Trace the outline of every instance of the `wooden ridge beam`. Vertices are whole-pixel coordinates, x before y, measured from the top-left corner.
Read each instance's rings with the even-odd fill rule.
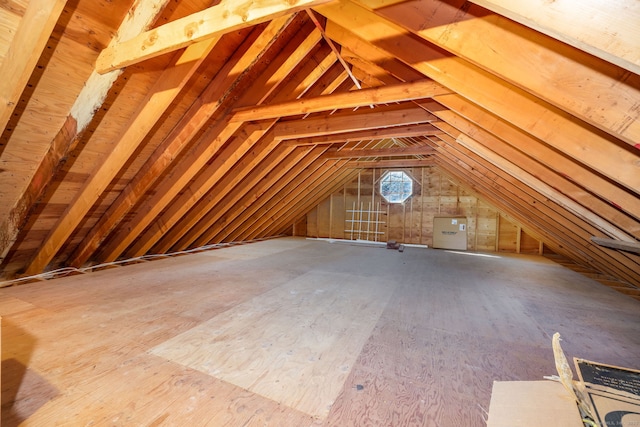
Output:
[[[221,36],[229,32],[244,28],[297,12],[311,6],[325,3],[329,0],[295,0],[291,1],[275,0],[261,0],[258,5],[254,0],[223,0],[220,4],[168,23],[143,33],[135,37],[103,50],[96,61],[96,69],[100,72],[106,72],[137,63],[141,61],[183,48],[197,42],[211,38]]]
[[[640,166],[636,149],[629,146],[623,146],[611,136],[602,133],[568,114],[501,79],[460,58],[430,47],[427,42],[417,39],[402,28],[361,7],[354,7],[351,2],[314,8],[328,18],[327,34],[342,45],[360,53],[361,45],[365,48],[373,43],[379,55],[395,56],[444,86],[449,88],[475,104],[482,107],[582,163],[637,193],[640,192]]]
[[[380,104],[384,104],[429,98],[438,95],[452,94],[450,90],[431,80],[425,80],[388,86],[351,91],[347,93],[341,93],[326,95],[310,99],[306,98],[278,104],[272,104],[235,110],[232,121],[241,121],[258,120],[313,113],[318,112]]]
[[[323,27],[315,13],[310,9],[305,9],[306,12],[318,30],[321,34],[324,40],[331,49],[336,56],[339,62],[347,73],[349,77],[357,88],[358,89],[363,89],[360,83],[355,77],[347,63],[345,62],[340,53],[331,39],[327,37]]]
[[[462,9],[463,0],[450,3],[437,0],[414,0],[382,9],[375,13],[383,19],[396,23],[425,40],[474,64],[563,110],[633,146],[640,140],[640,113],[637,108],[637,101],[640,96],[640,77],[616,66],[530,29],[476,5],[468,5]],[[637,17],[640,18],[640,7],[636,7]],[[639,37],[640,31],[635,31]]]
[[[192,45],[181,53],[176,54],[172,62],[174,66],[169,66],[148,93],[136,115],[132,118],[112,151],[90,178],[86,182],[49,234],[25,271],[26,276],[41,273],[66,241],[113,179],[129,159],[154,125],[198,68],[216,43],[216,39],[210,39],[205,42]]]
[[[422,167],[433,167],[435,164],[433,159],[395,159],[393,160],[384,160],[362,161],[350,161],[345,167],[349,168],[368,169],[373,168],[377,169],[384,168],[395,168],[399,169],[403,168]]]

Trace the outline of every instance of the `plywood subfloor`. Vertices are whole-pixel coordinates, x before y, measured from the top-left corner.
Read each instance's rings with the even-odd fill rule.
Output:
[[[554,372],[551,335],[559,330],[567,355],[632,368],[640,367],[640,303],[540,257],[520,256],[481,257],[437,250],[407,247],[404,252],[292,238],[284,238],[123,267],[0,290],[0,312],[2,319],[2,427],[17,425],[155,425],[390,426],[483,426],[493,381],[538,380]]]

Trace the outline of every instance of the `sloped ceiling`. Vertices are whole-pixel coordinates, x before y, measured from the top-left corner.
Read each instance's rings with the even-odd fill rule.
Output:
[[[213,243],[261,238],[282,233],[316,204],[370,163],[437,167],[461,181],[516,220],[551,249],[636,286],[640,285],[640,257],[637,252],[640,230],[640,5],[634,0],[614,2],[577,1],[339,0],[258,1],[96,0],[12,0],[0,2],[0,124],[0,258],[3,278],[36,274],[56,268],[101,263],[153,253],[174,252]],[[592,235],[618,245],[618,250],[592,242]]]

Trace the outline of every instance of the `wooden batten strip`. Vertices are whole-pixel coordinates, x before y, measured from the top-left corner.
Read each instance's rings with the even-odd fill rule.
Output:
[[[144,138],[198,68],[216,43],[216,39],[210,39],[205,42],[192,45],[182,53],[177,54],[173,62],[174,66],[168,67],[141,103],[142,107],[129,123],[119,141],[111,152],[92,176],[88,180],[52,230],[24,274],[29,275],[40,273],[52,259],[98,199],[102,193],[135,151]]]
[[[183,48],[197,42],[264,22],[296,12],[315,5],[325,3],[330,0],[299,0],[292,2],[277,0],[263,0],[258,8],[252,0],[245,0],[241,2],[230,0],[223,0],[220,4],[168,23],[113,46],[106,48],[99,56],[96,62],[96,69],[102,73],[110,71]]]
[[[357,79],[352,72],[349,66],[342,57],[339,51],[331,39],[327,37],[323,27],[320,23],[318,18],[315,14],[311,9],[305,9],[308,15],[320,33],[327,44],[331,49],[338,59],[339,63],[341,64],[354,84],[358,89],[362,89],[361,83]]]

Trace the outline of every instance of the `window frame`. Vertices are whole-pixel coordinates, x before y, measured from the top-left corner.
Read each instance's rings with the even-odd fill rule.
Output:
[[[400,170],[389,170],[384,172],[379,181],[378,190],[380,195],[387,203],[394,204],[401,204],[413,196],[414,188],[414,180],[407,172]],[[382,188],[387,182],[400,184],[403,188],[398,191],[389,192]],[[387,181],[387,178],[396,176],[397,175],[403,179]],[[408,195],[405,191],[407,182],[409,185]],[[395,195],[398,197],[391,197]]]

